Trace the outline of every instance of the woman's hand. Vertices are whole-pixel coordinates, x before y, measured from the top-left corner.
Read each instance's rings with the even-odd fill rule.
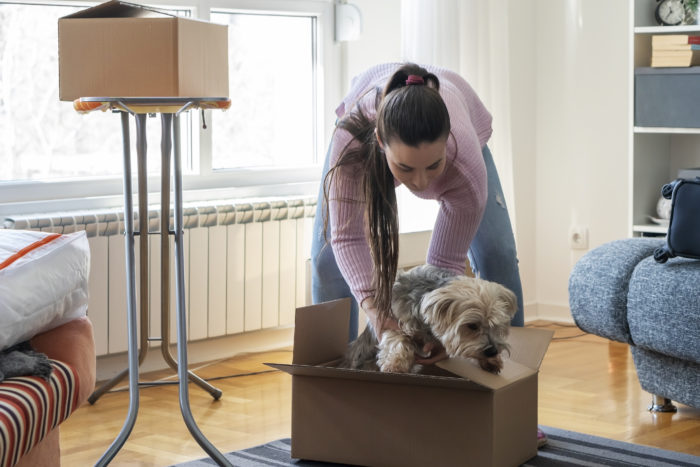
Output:
[[[383,322],[379,322],[379,320],[377,316],[373,317],[369,317],[372,327],[375,331],[377,338],[378,342],[381,342],[382,336],[385,331],[389,330],[393,330],[400,331],[400,327],[397,320],[392,317],[387,317]]]
[[[392,317],[388,317],[380,324],[377,310],[373,306],[372,300],[368,298],[363,301],[362,307],[367,315],[370,324],[375,332],[378,342],[381,342],[383,332],[387,330],[395,330],[400,331],[400,327],[398,321]],[[426,365],[433,364],[439,361],[446,359],[447,355],[445,350],[440,344],[431,342],[424,345],[421,354],[416,354],[416,363]]]
[[[380,322],[378,311],[376,309],[373,305],[373,301],[371,298],[367,298],[362,302],[362,307],[366,314],[370,325],[374,331],[378,341],[381,342],[383,332],[387,330],[395,330],[399,331],[400,327],[397,320],[391,316],[387,317],[384,321]]]
[[[441,345],[433,343],[426,343],[423,347],[422,351],[423,351],[422,355],[416,354],[416,358],[415,363],[425,365],[433,364],[439,361],[446,359],[447,355],[445,349]]]

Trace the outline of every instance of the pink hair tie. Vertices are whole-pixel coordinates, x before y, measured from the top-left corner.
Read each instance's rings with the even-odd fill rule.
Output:
[[[417,75],[409,75],[406,80],[406,85],[421,85],[425,84],[424,80],[421,76]]]

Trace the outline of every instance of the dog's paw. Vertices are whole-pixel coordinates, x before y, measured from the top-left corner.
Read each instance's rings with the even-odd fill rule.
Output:
[[[485,358],[479,359],[479,364],[482,369],[489,372],[496,374],[500,373],[503,367],[503,363],[500,356],[494,356],[496,357]]]
[[[414,362],[415,357],[414,353],[415,349],[409,337],[397,331],[388,330],[384,332],[377,355],[377,364],[381,372],[405,373],[409,372]]]
[[[401,347],[389,349],[385,348],[379,350],[377,357],[377,365],[382,372],[403,373],[408,373],[414,362],[412,356],[400,351]]]
[[[380,371],[384,372],[399,373],[408,373],[413,365],[412,361],[408,361],[399,359],[387,359],[380,362],[378,361]]]

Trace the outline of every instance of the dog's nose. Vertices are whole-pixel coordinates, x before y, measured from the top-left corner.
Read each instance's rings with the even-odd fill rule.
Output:
[[[483,352],[486,357],[492,357],[497,355],[498,353],[498,351],[493,345],[486,347]]]

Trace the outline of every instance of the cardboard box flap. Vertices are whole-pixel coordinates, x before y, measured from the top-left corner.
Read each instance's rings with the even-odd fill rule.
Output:
[[[349,339],[350,301],[349,297],[337,300],[296,309],[293,355],[293,363],[304,365],[318,365],[336,359],[345,353]]]
[[[431,374],[393,373],[385,373],[377,371],[357,370],[352,369],[305,365],[266,363],[264,364],[295,376],[307,376],[329,378],[346,379],[354,381],[374,382],[376,383],[439,387],[445,387],[467,389],[482,391],[490,391],[489,387],[458,377],[452,376],[448,373],[442,376]]]
[[[537,373],[537,370],[530,368],[511,359],[505,358],[503,368],[499,374],[495,374],[482,370],[475,361],[468,359],[456,357],[435,363],[439,367],[461,377],[492,390],[498,390],[533,374]]]
[[[144,6],[116,0],[111,1],[88,8],[66,16],[63,18],[120,18],[143,17],[157,18],[160,17],[176,17],[174,15]]]
[[[509,359],[515,361],[532,369],[538,370],[541,364],[550,342],[554,334],[553,330],[518,327],[512,327],[509,336],[508,341],[511,347]]]

